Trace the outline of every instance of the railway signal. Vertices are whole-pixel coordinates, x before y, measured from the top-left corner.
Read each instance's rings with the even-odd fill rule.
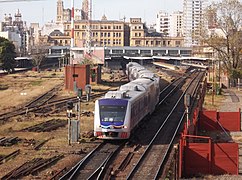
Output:
[[[91,91],[91,85],[89,84],[88,83],[85,87],[86,96],[86,100],[87,102],[90,101]]]
[[[70,118],[71,118],[75,116],[73,113],[73,111],[74,105],[72,101],[68,101],[66,105],[67,107],[67,117]]]

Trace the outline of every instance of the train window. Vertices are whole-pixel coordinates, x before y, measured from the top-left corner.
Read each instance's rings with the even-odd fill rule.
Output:
[[[126,111],[126,106],[122,106],[106,105],[101,105],[100,108],[100,115],[101,121],[108,122],[123,122],[125,117]]]

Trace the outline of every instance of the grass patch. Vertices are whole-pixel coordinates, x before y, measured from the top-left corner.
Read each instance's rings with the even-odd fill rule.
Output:
[[[223,95],[216,95],[206,94],[204,101],[203,107],[206,109],[211,110],[216,110],[220,107],[222,102],[225,98]]]
[[[34,81],[30,82],[30,85],[35,86],[39,86],[43,83],[42,82],[41,80],[36,80],[38,81]]]

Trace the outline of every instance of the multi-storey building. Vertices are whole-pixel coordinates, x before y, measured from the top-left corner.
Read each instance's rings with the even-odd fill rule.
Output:
[[[156,47],[162,47],[166,46],[173,47],[180,47],[184,45],[183,39],[184,38],[180,36],[172,37],[163,36],[162,33],[158,33],[153,31],[150,31],[142,21],[141,18],[131,18],[130,22],[118,21],[113,21],[107,20],[106,16],[103,16],[102,20],[93,20],[90,22],[92,31],[91,36],[92,34],[92,46],[104,46],[108,47],[127,46],[133,46]],[[71,29],[71,22],[67,21],[69,22],[64,22],[64,34],[56,31],[50,34],[50,38],[52,42],[55,42],[55,45],[70,45]],[[74,46],[85,47],[86,37],[86,29],[87,21],[83,20],[79,21],[75,21],[74,30]]]
[[[163,36],[170,36],[170,18],[168,13],[164,11],[160,11],[157,15],[156,20],[156,31],[163,34]]]
[[[19,10],[17,10],[16,14],[15,12],[14,21],[13,19],[11,15],[12,14],[7,15],[5,14],[4,20],[2,23],[0,31],[0,36],[4,37],[12,41],[15,46],[16,52],[20,55],[26,55],[27,51],[27,44],[28,40],[27,39],[28,37],[26,31],[27,31],[26,24],[23,20],[22,22],[22,16]]]
[[[174,37],[179,37],[183,36],[183,30],[182,32],[183,25],[182,27],[183,23],[183,12],[179,11],[175,12],[173,12],[170,17],[170,32],[169,36]]]
[[[171,13],[173,14],[168,14],[168,13],[164,11],[160,11],[157,15],[156,20],[156,31],[160,33],[162,33],[163,36],[167,36],[172,37],[182,36],[182,29],[183,17],[183,13],[179,11],[175,12]]]
[[[185,39],[185,46],[189,46],[198,45],[199,43],[199,37],[201,33],[201,26],[203,26],[205,25],[203,16],[205,8],[207,7],[207,0],[184,0],[183,3],[183,11],[184,15],[183,20],[184,20],[183,27]]]
[[[130,46],[134,46],[153,47],[162,47],[166,46],[175,47],[179,47],[183,46],[183,37],[174,37],[164,36],[163,33],[153,32],[149,32],[148,28],[146,27],[144,23],[142,23],[141,18],[131,18],[130,21],[129,25],[130,29]]]
[[[99,20],[93,20],[91,21],[90,21],[92,32],[92,45],[101,46],[127,46],[129,42],[126,40],[130,39],[124,36],[128,36],[127,29],[128,28],[125,22],[121,21]],[[74,45],[77,46],[83,46],[85,45],[86,31],[87,22],[84,20],[80,20],[82,21],[75,21],[74,30],[74,41],[75,39]],[[64,22],[64,34],[69,37],[71,36],[71,22]]]

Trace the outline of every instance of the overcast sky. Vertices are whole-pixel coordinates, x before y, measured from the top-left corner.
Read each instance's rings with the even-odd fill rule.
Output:
[[[130,17],[140,17],[149,24],[151,24],[155,22],[156,13],[161,10],[165,10],[169,12],[175,11],[179,10],[182,11],[182,6],[183,0],[92,0],[93,6],[93,19],[101,19],[102,15],[105,14],[109,20],[119,20],[125,16],[128,22]],[[41,25],[52,20],[56,21],[56,10],[57,0],[38,0],[40,1],[32,0],[26,0],[29,2],[17,2],[18,0],[15,0],[16,2],[9,2],[5,3],[1,2],[7,0],[0,0],[0,15],[0,19],[3,20],[4,14],[8,14],[10,13],[13,17],[18,8],[22,14],[22,18],[28,24],[32,22],[39,22]],[[75,8],[81,8],[82,0],[74,0]],[[64,8],[70,8],[71,4],[71,0],[64,0]]]

